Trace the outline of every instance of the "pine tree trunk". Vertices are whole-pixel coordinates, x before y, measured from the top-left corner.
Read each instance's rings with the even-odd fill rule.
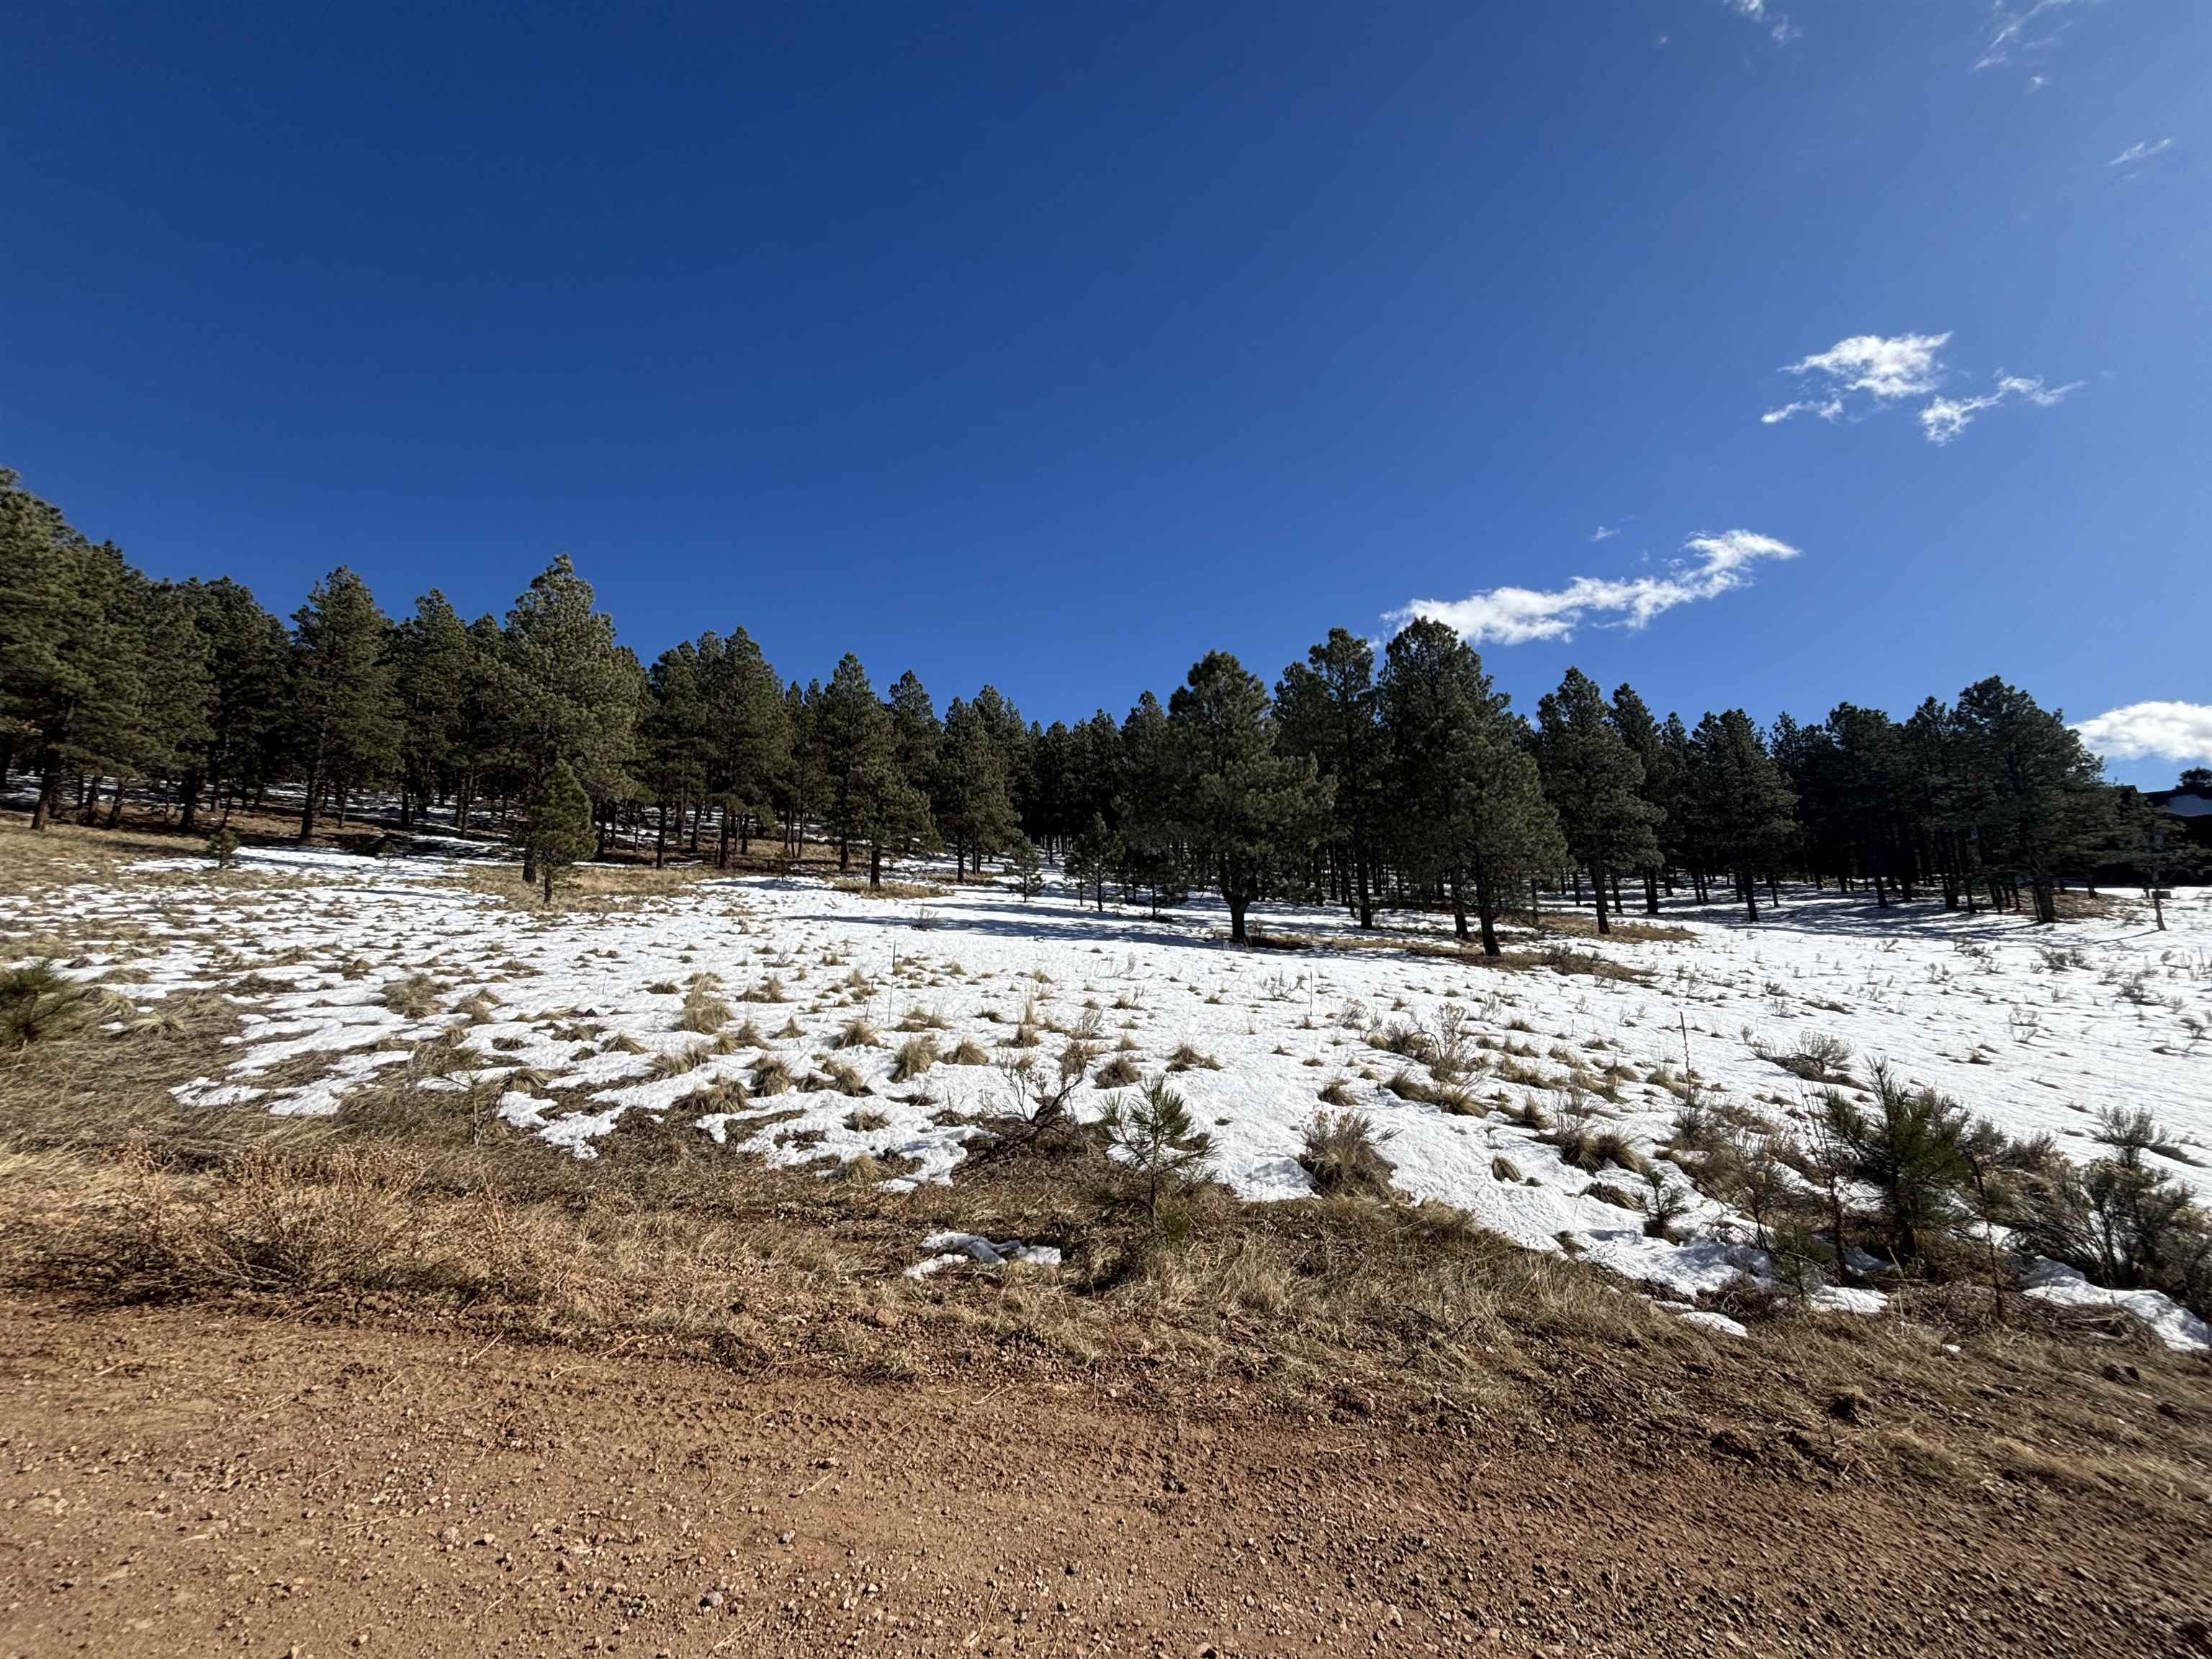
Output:
[[[1741,873],[1738,878],[1741,894],[1746,902],[1747,919],[1753,922],[1757,922],[1759,919],[1756,896],[1756,884],[1747,870]]]
[[[1469,930],[1462,873],[1455,869],[1449,879],[1449,896],[1454,920],[1455,938],[1464,942],[1469,936]]]
[[[301,821],[298,839],[302,845],[311,841],[314,831],[318,794],[320,782],[318,768],[311,763],[304,787]]]
[[[1246,911],[1247,901],[1239,894],[1231,893],[1224,895],[1231,912],[1232,942],[1241,945],[1248,943],[1246,922]]]
[[[125,779],[118,773],[105,824],[107,830],[117,830],[121,824]]]
[[[58,782],[57,769],[50,758],[41,775],[31,824],[33,830],[42,831],[46,828],[52,816],[52,805]]]
[[[2044,925],[2054,924],[2058,921],[2052,884],[2049,878],[2032,878],[2031,889],[2037,923]]]
[[[1644,871],[1645,908],[1648,915],[1657,915],[1661,911],[1657,874],[1655,869],[1648,868]]]
[[[202,786],[202,778],[199,771],[196,769],[186,771],[179,783],[180,829],[189,834],[195,827],[198,799]]]
[[[664,867],[665,848],[668,836],[668,805],[664,800],[659,806],[654,854],[654,866],[657,870]]]
[[[880,887],[881,883],[882,860],[882,848],[880,844],[872,842],[870,846],[869,876],[869,884],[872,888]]]
[[[1595,930],[1601,935],[1610,933],[1606,901],[1607,872],[1602,866],[1593,866],[1591,872],[1592,891],[1595,909]]]

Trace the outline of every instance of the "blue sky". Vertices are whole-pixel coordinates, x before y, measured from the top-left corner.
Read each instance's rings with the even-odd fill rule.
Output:
[[[1584,5],[921,5],[823,7],[32,7],[13,15],[0,64],[0,460],[156,574],[234,573],[285,613],[320,572],[350,562],[396,611],[434,583],[469,612],[503,607],[555,551],[569,550],[644,656],[702,628],[749,627],[786,674],[824,674],[851,647],[883,684],[912,665],[941,701],[992,678],[1035,717],[1115,711],[1221,646],[1270,678],[1333,623],[1378,634],[1416,603],[1457,620],[1524,708],[1571,663],[1692,716],[1711,706],[1816,715],[1842,698],[1898,708],[1996,672],[2080,718],[2151,701],[2182,707],[2098,727],[2107,748],[2166,745],[2113,769],[2154,783],[2212,732],[2212,5],[2182,0],[1595,0]]]

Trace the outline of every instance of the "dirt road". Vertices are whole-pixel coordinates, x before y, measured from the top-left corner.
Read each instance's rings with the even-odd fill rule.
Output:
[[[933,1384],[742,1379],[712,1366],[192,1311],[76,1313],[0,1297],[0,1354],[9,1400],[0,1434],[0,1654],[975,1654],[1060,1656],[1501,1652],[2121,1655],[2203,1651],[2212,1597],[2194,1540],[2009,1485],[1960,1501],[1773,1454],[1735,1435],[1661,1459],[1573,1422],[1541,1431],[1257,1418],[1181,1422],[1084,1394]]]

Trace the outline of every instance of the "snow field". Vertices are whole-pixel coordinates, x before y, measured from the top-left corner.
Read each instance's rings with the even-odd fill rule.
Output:
[[[0,900],[0,939],[55,934],[84,946],[64,969],[145,1002],[190,989],[221,991],[240,1008],[235,1059],[174,1091],[185,1103],[324,1115],[396,1065],[430,1089],[494,1088],[505,1121],[585,1158],[627,1113],[651,1113],[780,1165],[873,1158],[895,1187],[951,1179],[1008,1088],[995,1066],[950,1062],[963,1043],[992,1060],[1025,1051],[1051,1068],[1073,1031],[1093,1030],[1100,1064],[1120,1050],[1146,1077],[1167,1068],[1214,1144],[1208,1172],[1248,1200],[1292,1199],[1312,1190],[1297,1156],[1324,1090],[1371,1120],[1401,1193],[1452,1205],[1527,1248],[1572,1250],[1681,1298],[1712,1291],[1760,1262],[1666,1156],[1686,1062],[1704,1098],[1784,1122],[1818,1091],[1777,1061],[1824,1037],[1847,1047],[1854,1076],[1879,1058],[1910,1083],[1931,1085],[2014,1135],[2049,1132],[2075,1157],[2094,1157],[2100,1109],[2148,1107],[2166,1126],[2176,1175],[2212,1194],[2212,895],[2181,895],[2159,934],[2132,904],[2050,931],[2008,915],[1952,916],[1806,894],[1755,927],[1722,909],[1668,911],[1685,939],[1571,939],[1565,972],[1369,948],[1335,912],[1273,907],[1255,924],[1307,937],[1320,948],[1293,951],[1230,948],[1218,913],[1197,904],[1160,919],[975,887],[921,901],[875,899],[809,880],[708,877],[620,908],[536,913],[453,878],[465,867],[443,847],[429,858],[246,851],[241,882],[194,860],[153,860],[140,869],[207,872],[204,881],[88,883]],[[1645,1237],[1643,1174],[1612,1165],[1588,1173],[1539,1136],[1540,1118],[1587,1114],[1680,1199],[1684,1244]],[[1464,1110],[1401,1097],[1385,1085],[1422,1066],[1368,1041],[1394,1026],[1446,1033],[1462,1032]],[[899,1045],[926,1035],[938,1061],[894,1082]],[[1088,1083],[1074,1097],[1078,1117],[1096,1119],[1110,1091]],[[1871,1312],[1863,1292],[1840,1294],[1838,1310]]]

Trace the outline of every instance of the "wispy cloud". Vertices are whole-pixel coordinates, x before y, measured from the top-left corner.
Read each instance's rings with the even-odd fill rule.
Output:
[[[2014,398],[2042,407],[2058,403],[2081,383],[2051,387],[2039,377],[1998,374],[1990,392],[1960,397],[1938,396],[1948,371],[1941,354],[1953,335],[1946,333],[1854,336],[1781,368],[1783,372],[1816,382],[1816,394],[1770,408],[1760,415],[1761,423],[1774,426],[1808,413],[1829,423],[1925,398],[1917,416],[1927,438],[1937,445],[1949,444],[1984,412]]]
[[[1592,544],[1597,544],[1619,536],[1621,532],[1620,526],[1600,525],[1594,532],[1589,538]]]
[[[2137,142],[2106,163],[2108,167],[2117,168],[2138,164],[2168,151],[2173,147],[2175,141],[2171,136],[2153,143]]]
[[[1995,10],[1996,28],[1972,68],[1977,71],[2010,64],[2016,53],[2040,49],[2051,44],[2064,20],[2051,14],[2062,13],[2076,0],[2039,0],[2017,9],[2008,8],[2000,2]],[[2039,26],[2051,32],[2045,33],[2031,33]]]
[[[1936,398],[1919,411],[1918,419],[1929,441],[1941,447],[1954,441],[1979,416],[2015,397],[2037,407],[2054,406],[2084,383],[2077,381],[2050,388],[2040,377],[2014,376],[1999,374],[1990,393],[1962,398]]]
[[[1416,600],[1386,618],[1395,627],[1419,617],[1445,623],[1470,644],[1513,645],[1538,641],[1570,639],[1581,625],[1642,629],[1661,614],[1684,604],[1716,598],[1750,583],[1752,566],[1763,560],[1786,560],[1799,557],[1799,550],[1771,537],[1741,529],[1691,537],[1683,544],[1684,557],[1674,560],[1664,574],[1620,579],[1576,576],[1559,588],[1543,590],[1503,586],[1455,600]]]
[[[1819,378],[1834,392],[1863,392],[1881,403],[1925,394],[1940,384],[1943,368],[1938,355],[1953,336],[1948,331],[1941,334],[1895,336],[1863,335],[1845,338],[1825,351],[1813,354],[1785,366],[1783,372]]]
[[[2172,701],[2145,701],[2118,708],[2077,724],[2075,729],[2092,749],[2109,757],[2125,759],[2164,758],[2179,763],[2212,762],[2212,705]]]
[[[1801,36],[1802,31],[1795,26],[1789,18],[1765,0],[1722,0],[1726,8],[1766,28],[1771,40],[1778,46],[1790,43]]]

